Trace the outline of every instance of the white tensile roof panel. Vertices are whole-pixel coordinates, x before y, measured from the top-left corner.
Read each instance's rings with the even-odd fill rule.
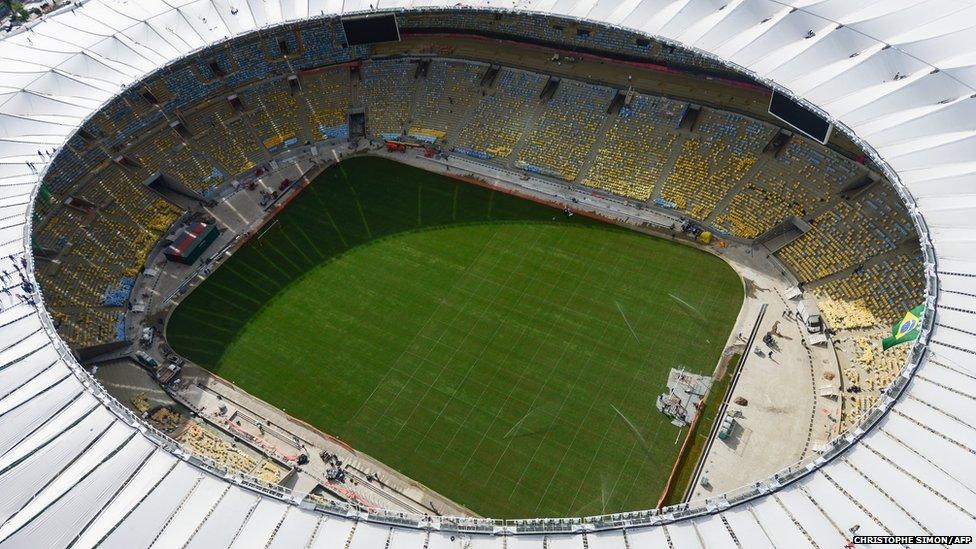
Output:
[[[909,471],[922,483],[966,509],[976,509],[976,491],[972,489],[974,483],[971,478],[955,478],[936,467],[932,467],[930,462],[923,457],[910,450],[893,438],[880,431],[865,447],[881,454],[893,464],[902,470]]]
[[[15,453],[10,451],[0,459],[0,480],[4,487],[4,496],[0,503],[0,522],[5,523],[12,518],[31,501],[44,486],[57,479],[65,466],[84,453],[86,448],[97,440],[99,436],[112,426],[112,419],[105,414],[101,414],[97,417],[89,417],[66,431],[49,443],[25,455],[10,455]]]
[[[154,542],[160,547],[183,547],[195,532],[201,521],[201,517],[207,517],[231,486],[216,477],[206,476],[188,498],[184,501]]]
[[[800,484],[802,492],[817,503],[821,512],[829,518],[834,525],[842,531],[849,532],[852,527],[859,526],[858,533],[864,535],[884,535],[888,533],[846,495],[839,486],[824,476],[814,476]]]
[[[631,547],[668,547],[668,543],[667,536],[663,528],[650,527],[644,528],[636,528],[627,530],[626,534],[629,543]]]
[[[237,548],[255,547],[259,543],[262,547],[271,537],[274,530],[290,511],[299,512],[298,508],[273,499],[267,498],[261,500],[250,513],[230,547]]]
[[[774,547],[771,541],[767,536],[748,507],[736,507],[728,510],[722,515],[728,524],[730,529],[734,532],[742,547],[746,547],[758,549],[773,549]]]
[[[621,532],[614,530],[612,531],[598,532],[592,533],[587,535],[587,545],[589,549],[625,549],[624,541]]]
[[[766,497],[752,506],[752,511],[766,533],[777,547],[806,548],[814,547],[809,540],[775,497]]]
[[[427,537],[427,533],[423,531],[412,529],[394,529],[391,536],[389,549],[424,549],[426,544]]]
[[[98,546],[106,548],[130,549],[134,547],[148,547],[165,525],[170,516],[176,511],[183,500],[192,493],[204,474],[189,465],[181,464],[170,470],[162,481],[154,485],[149,493],[143,493],[131,513],[127,514]]]
[[[583,549],[584,547],[582,537],[577,535],[563,534],[556,534],[552,535],[546,536],[546,540],[545,549]],[[502,549],[500,545],[498,549]]]
[[[390,527],[382,524],[378,524],[360,523],[356,529],[349,544],[347,549],[369,549],[375,547],[384,547],[389,539]]]
[[[701,541],[703,547],[714,548],[737,549],[738,546],[732,537],[729,530],[718,515],[693,520],[691,523],[697,531],[698,536]]]
[[[686,547],[690,549],[698,549],[703,547],[702,542],[692,521],[681,522],[667,525],[665,528],[672,545],[676,547]]]
[[[236,486],[231,486],[227,492],[222,494],[217,505],[200,526],[187,545],[187,549],[207,549],[213,547],[228,547],[234,539],[250,513],[261,500],[258,496]]]
[[[928,363],[924,371],[917,374],[916,378],[928,380],[946,387],[951,387],[958,391],[962,391],[970,396],[976,397],[972,393],[974,389],[972,385],[976,380],[971,377],[973,373],[967,373],[951,367],[950,365],[938,363],[936,358]],[[972,297],[971,300],[976,300],[976,297]]]
[[[312,542],[309,549],[327,549],[344,548],[349,539],[350,533],[353,527],[353,521],[337,517],[330,516],[319,524]]]
[[[803,490],[789,490],[776,495],[780,503],[819,547],[843,546],[847,541],[834,524],[827,520],[821,508],[811,500]]]
[[[976,406],[972,406],[973,396],[938,386],[924,379],[916,379],[913,383],[913,390],[912,398],[899,403],[898,409],[917,420],[922,421],[935,430],[949,434],[953,434],[952,438],[964,441],[976,441],[976,431],[973,427],[976,423]],[[908,407],[917,408],[921,406],[918,402],[935,403],[941,409],[959,410],[952,417],[948,416],[938,417],[939,412],[933,409],[928,413],[920,410],[916,413],[908,412]],[[925,414],[925,420],[921,419],[920,414]]]
[[[320,514],[306,511],[298,512],[292,511],[282,522],[267,549],[288,549],[294,547],[306,547],[314,534],[319,524],[326,519]],[[217,545],[201,543],[198,548],[203,549]],[[228,528],[221,523],[221,528],[234,529],[233,527]]]
[[[731,0],[475,0],[466,6],[539,12],[604,21],[712,53],[807,100],[842,123],[893,171],[887,175],[906,186],[930,229],[943,290],[928,359],[904,396],[863,442],[807,478],[779,491],[714,515],[656,527],[627,529],[629,546],[727,547],[733,534],[743,547],[809,546],[808,535],[821,546],[836,545],[854,523],[866,534],[926,529],[936,532],[973,533],[976,529],[972,516],[976,438],[973,394],[976,335],[976,254],[976,106],[976,46],[971,39],[976,22],[976,6],[970,0]],[[134,418],[112,404],[75,364],[46,323],[15,296],[0,297],[0,365],[0,544],[15,546],[61,546],[77,537],[76,546],[139,547],[152,543],[198,547],[311,545],[315,547],[365,547],[388,538],[391,549],[429,547],[582,547],[582,537],[567,535],[490,537],[404,529],[360,521],[353,534],[353,518],[322,515],[226,482],[155,446]],[[46,167],[35,151],[62,145],[88,115],[147,74],[178,57],[251,30],[309,17],[380,8],[456,7],[445,0],[393,0],[389,3],[355,0],[90,0],[0,41],[0,212],[8,222],[0,230],[0,262],[8,272],[30,246],[26,233],[30,194],[40,176],[25,168],[25,160]],[[597,549],[622,546],[623,530],[589,534],[588,545]]]
[[[44,369],[37,375],[12,390],[0,400],[0,415],[26,402],[45,389],[51,386],[70,375],[61,368],[52,366]],[[36,365],[32,361],[27,363],[32,367]]]
[[[137,471],[142,463],[153,451],[153,445],[143,438],[128,438],[123,446],[97,463],[90,473],[76,480],[48,498],[38,498],[31,502],[37,513],[35,514],[28,508],[18,515],[18,520],[8,521],[2,528],[11,532],[5,540],[4,545],[11,548],[66,547],[73,539],[97,514],[101,509],[117,492],[121,485]]]
[[[173,471],[177,463],[174,457],[163,451],[157,449],[147,458],[143,460],[139,468],[130,478],[126,479],[125,485],[114,495],[110,502],[100,509],[97,515],[87,527],[77,541],[77,547],[89,547],[95,545],[107,536],[125,519],[135,506]]]
[[[919,425],[897,414],[889,414],[890,418],[885,418],[885,422],[881,427],[884,431],[926,457],[935,465],[957,478],[967,479],[963,482],[972,482],[971,467],[967,468],[968,462],[972,454],[970,449],[972,440],[955,440],[931,432]]]
[[[515,536],[509,537],[506,541],[506,549],[539,549],[544,547],[545,540],[545,536],[535,535],[526,535],[522,536]]]
[[[894,466],[890,461],[879,456],[864,447],[860,447],[852,450],[847,457],[848,461],[877,484],[893,499],[898,502],[910,514],[931,532],[947,531],[972,520],[965,512],[953,506],[938,505],[942,497],[905,472]]]
[[[85,404],[85,394],[80,387],[67,380],[55,385],[45,392],[42,398],[35,398],[30,400],[0,417],[0,456],[29,435],[51,417],[79,402]],[[94,402],[88,401],[88,407],[93,406]]]

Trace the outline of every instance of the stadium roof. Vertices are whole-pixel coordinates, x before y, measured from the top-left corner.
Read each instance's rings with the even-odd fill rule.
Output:
[[[976,367],[976,100],[976,4],[957,0],[776,1],[766,0],[485,0],[458,4],[453,0],[371,0],[384,9],[476,7],[557,14],[630,29],[699,50],[815,105],[879,159],[907,202],[926,243],[929,294],[925,334],[908,370],[892,392],[869,421],[816,461],[688,511],[617,516],[615,524],[660,524],[626,531],[631,548],[670,540],[674,547],[736,547],[730,532],[742,547],[841,547],[855,525],[861,533],[976,534]],[[419,519],[339,508],[321,514],[289,493],[239,477],[224,476],[135,418],[81,369],[57,335],[46,312],[26,301],[35,284],[0,294],[0,543],[3,547],[146,546],[313,545],[352,538],[356,547],[422,547],[425,534],[410,528]],[[92,0],[82,6],[63,9],[0,41],[0,248],[5,288],[19,284],[18,269],[33,283],[29,209],[47,161],[37,151],[61,146],[86,118],[122,90],[156,68],[193,51],[255,29],[315,16],[370,10],[368,0]],[[453,547],[456,530],[493,529],[490,522],[453,523],[435,518],[427,547]],[[525,531],[588,530],[611,524],[611,519],[540,524],[507,522],[503,528]],[[586,536],[589,547],[625,547],[620,529]],[[583,547],[579,534],[549,535],[548,548]],[[500,538],[470,533],[471,547],[501,547]],[[542,537],[527,537],[524,547],[542,547]]]

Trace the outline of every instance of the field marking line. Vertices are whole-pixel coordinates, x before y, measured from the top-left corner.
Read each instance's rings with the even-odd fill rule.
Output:
[[[261,230],[261,231],[254,240],[256,242],[260,240],[264,235],[266,233],[279,223],[280,220],[276,218],[273,222]]]
[[[291,281],[292,279],[288,272],[284,271],[280,266],[279,268],[279,263],[274,261],[264,254],[262,250],[256,247],[255,249],[256,253],[262,257],[267,262],[284,277],[285,280]],[[295,264],[289,259],[286,257],[285,259],[294,267],[300,271],[303,270]],[[276,280],[275,283],[280,283],[282,280]],[[278,251],[276,247],[274,251]]]
[[[446,295],[450,295],[454,290],[465,278],[474,265],[480,261],[496,233],[493,233],[491,237],[483,242],[482,248],[447,291]],[[400,428],[395,436],[399,436],[403,429],[416,412],[422,402],[447,368],[447,364],[443,364],[440,369],[436,378],[429,384],[423,396],[419,398],[410,414],[407,417],[405,422]],[[436,344],[429,348],[422,360],[426,362],[430,355],[443,338],[447,330],[442,330]],[[398,393],[390,403],[384,415],[388,414],[396,399],[398,399],[400,393]],[[439,311],[447,300],[440,300],[435,311]],[[462,311],[460,308],[455,314],[450,325],[458,318]]]
[[[576,295],[593,268],[597,261],[588,261],[584,273],[576,278],[576,285],[570,294],[568,299],[562,300],[560,307],[563,312],[567,310],[571,304],[575,302]],[[539,450],[545,443],[551,430],[547,430],[543,435],[542,439],[523,469],[515,486],[510,494],[509,501],[514,494],[516,489],[521,486],[521,482],[536,456]],[[556,414],[558,418],[573,392],[582,374],[582,368],[574,382],[573,386],[564,395]],[[548,381],[551,377],[552,373],[559,365],[566,350],[566,346],[560,351],[560,356],[555,363],[546,381],[540,389],[540,393],[548,385]],[[609,278],[605,276],[600,287],[600,291],[604,290]],[[573,332],[573,337],[579,333],[580,325],[577,325]],[[555,286],[553,283],[550,287],[550,292]],[[558,467],[552,474],[558,474]],[[560,237],[566,237],[565,233]],[[546,298],[548,302],[548,296]]]
[[[423,333],[427,328],[440,310],[445,305],[442,299],[427,318],[422,326],[406,345],[401,353],[391,364],[390,368],[380,381],[376,385],[367,398],[350,418],[349,423],[361,412],[372,398],[380,386],[384,384],[404,356],[409,353],[411,348],[418,338],[422,338],[437,342],[438,340],[424,336]],[[420,379],[415,376],[415,372],[426,363],[430,353],[430,348],[427,353],[422,356],[418,354],[414,355],[421,360],[409,374],[409,378],[414,379]],[[403,385],[388,403],[382,415],[387,415],[394,402],[398,399],[403,390]],[[460,280],[456,280],[453,286],[457,284]],[[421,383],[426,385],[426,381]]]
[[[278,282],[269,276],[261,269],[256,268],[247,261],[239,263],[241,267],[246,269],[252,272],[268,281],[272,286]],[[261,286],[256,286],[259,288]]]
[[[463,308],[459,308],[451,320],[451,322],[446,323],[448,328],[441,330],[436,340],[418,333],[416,337],[422,337],[429,340],[434,341],[434,345],[429,347],[422,359],[423,362],[431,362],[429,358],[431,354],[437,346],[442,345],[442,341],[449,328],[454,324],[463,312]],[[439,364],[440,368],[437,375],[434,380],[428,383],[424,383],[426,390],[423,396],[418,400],[413,409],[407,418],[408,422],[413,416],[419,408],[421,403],[427,396],[448,367],[447,363]],[[488,244],[490,237],[478,254],[455,281],[448,290],[446,295],[450,295],[461,281],[465,279],[472,265],[480,261]],[[452,350],[452,358],[460,347],[452,347],[444,345]],[[437,310],[449,301],[441,298]],[[406,425],[406,424],[405,422],[397,432],[397,437]],[[466,333],[465,338],[469,335]]]
[[[710,303],[712,294],[716,289],[713,285],[709,285],[709,288],[705,290],[703,297],[704,303]],[[658,418],[657,427],[653,438],[656,439],[662,427],[669,425],[671,424],[663,418]],[[631,486],[628,490],[627,495],[631,493],[639,478],[637,475],[631,480]],[[653,415],[653,411],[649,408],[648,415]],[[734,320],[733,325],[730,329],[734,329]]]
[[[349,248],[349,245],[345,239],[344,236],[339,228],[327,206],[322,200],[317,193],[313,194],[313,195],[321,207],[321,211],[325,214],[340,240],[345,248]]]
[[[485,318],[484,313],[491,309],[498,297],[504,292],[505,286],[482,276],[478,276],[476,272],[471,272],[471,276],[477,280],[497,286],[487,306],[483,306],[479,305],[479,310],[475,314],[479,321]],[[464,429],[464,424],[474,411],[474,409],[487,391],[491,383],[487,383],[483,388],[476,401],[474,406],[469,409],[464,421],[454,432],[447,444],[442,450],[438,459],[441,459],[451,446],[459,433]],[[498,323],[488,342],[481,346],[481,349],[461,381],[462,384],[466,381],[474,368],[478,364],[501,330],[502,324]],[[454,288],[452,295],[457,291],[466,296],[461,312],[468,313],[467,307],[473,300],[484,297],[484,292],[469,292],[462,288]],[[455,350],[460,351],[463,347],[463,343],[471,335],[472,331],[477,325],[477,320],[475,324],[469,328],[461,344]],[[499,254],[494,266],[490,270],[495,273],[498,268],[498,264],[502,261],[503,255]],[[520,340],[525,331],[524,327],[518,336]],[[503,362],[499,362],[496,372],[504,365]],[[512,347],[510,345],[507,353],[511,352]],[[455,394],[451,394],[452,401]],[[440,418],[440,414],[434,421]]]
[[[502,287],[493,294],[491,301],[487,307],[482,307],[478,310],[480,314],[475,313],[475,323],[465,333],[460,344],[456,347],[452,348],[452,353],[445,364],[445,368],[459,351],[461,353],[464,346],[464,342],[472,335],[477,325],[484,317],[484,312],[490,309],[501,293]],[[481,297],[481,292],[473,292],[468,295],[463,289],[454,285],[449,291],[449,297],[455,295],[458,290],[461,295],[466,297],[462,302],[459,310],[455,317],[455,321],[462,313],[468,313],[466,305],[470,303],[472,299]],[[488,341],[481,349],[473,364],[469,367],[460,383],[463,384],[465,380],[469,377],[474,368],[480,360],[486,350],[497,335],[501,327],[499,323]],[[428,427],[415,449],[419,449],[421,442],[425,439],[448,406],[454,399],[457,394],[455,390],[450,396],[438,414]],[[464,425],[459,425],[452,438],[453,441]],[[450,443],[443,448],[440,458],[443,457],[444,453],[448,450]],[[469,274],[476,279],[482,279],[473,271],[467,274]],[[483,254],[480,252],[475,261],[481,261]],[[494,265],[492,270],[497,269],[500,256]],[[440,340],[445,332],[444,331],[436,343],[440,345]],[[482,251],[487,250],[486,246]],[[470,409],[468,416],[470,418]]]
[[[292,257],[284,251],[284,246],[275,246],[270,249],[283,256],[285,260],[303,274],[309,270],[303,268],[292,260]],[[288,231],[283,228],[281,233],[291,246],[296,248],[303,256],[304,254],[294,244],[288,235]],[[262,253],[259,248],[259,253]]]
[[[608,403],[620,419],[622,419],[635,436],[641,445],[646,451],[650,452],[650,447],[644,437],[630,419],[626,416],[612,403]]]
[[[284,237],[288,242],[289,244],[297,250],[300,255],[306,259],[313,268],[320,263],[313,260],[306,255],[304,250],[299,246],[292,240],[288,231],[287,230],[282,233]],[[312,269],[306,269],[304,272],[307,273]],[[300,224],[297,226],[300,227]]]
[[[314,243],[303,228],[301,224],[297,224],[297,227],[296,227],[306,241],[313,248],[314,248],[320,258],[317,264],[321,264],[323,260],[327,257],[321,250],[315,242]]]
[[[263,305],[275,294],[267,292],[267,288],[254,283],[253,279],[247,277],[238,271],[226,271],[227,276],[231,276],[237,283],[238,289],[220,285],[216,286],[241,295],[250,295],[241,293],[241,286],[252,288],[255,294],[263,294],[268,296],[263,301],[254,299],[255,301]],[[209,276],[204,282],[209,282],[214,279]]]
[[[579,477],[581,480],[576,493],[570,503],[569,508],[575,509],[576,502],[585,484],[585,480],[588,476],[597,458],[607,441],[607,437],[615,417],[611,416],[610,422],[607,428],[603,430],[599,444],[596,449],[592,452],[590,461],[585,472]],[[628,401],[630,393],[636,384],[632,383],[627,386],[627,390],[624,396],[624,401]],[[614,275],[616,275],[620,268],[619,264],[620,258],[618,257],[615,262],[612,262]],[[605,277],[605,280],[609,280],[610,277]],[[611,443],[616,445],[615,440]]]
[[[583,426],[587,424],[586,420],[598,401],[594,399],[591,402],[586,414],[578,423],[576,432],[566,449],[560,462],[557,466],[535,508],[536,513],[542,505],[555,477],[559,475],[567,455],[572,451],[579,434],[583,430]],[[588,265],[603,264],[608,265],[613,271],[614,276],[618,275],[619,267],[616,263],[608,262],[604,262],[601,260],[594,260]],[[603,328],[600,336],[601,340],[606,334],[611,325],[609,321],[603,320],[602,324]],[[607,285],[612,277],[604,276],[602,285],[598,292],[605,291]],[[611,364],[616,362],[624,348],[618,347],[616,354],[610,361]],[[601,391],[606,386],[606,382],[609,376],[602,376]],[[614,259],[618,262],[622,259],[618,256]],[[585,475],[582,480],[585,481]],[[578,497],[579,490],[576,496]]]
[[[350,183],[349,185],[348,180],[346,182],[348,187],[354,196],[358,213],[359,213],[367,233],[367,237],[372,241],[372,233],[367,221],[362,205],[357,193]]]
[[[252,296],[241,292],[232,288],[223,285],[218,282],[212,283],[212,287],[219,290],[228,292],[238,296],[244,301],[249,301],[259,306],[266,302],[256,299]],[[201,309],[191,304],[185,305],[184,302],[179,305],[185,307],[189,310],[202,310],[211,311],[211,309]],[[227,305],[231,305],[240,308],[239,304],[233,301],[227,300]]]
[[[479,406],[484,395],[488,393],[491,387],[491,382],[483,383],[483,387],[475,403],[469,408],[468,413],[462,422],[455,431],[451,438],[443,448],[438,460],[442,459],[447,450],[451,448],[457,436],[467,424],[467,422],[476,409],[480,409]],[[526,328],[523,326],[516,339],[511,345],[509,345],[502,360],[498,361],[494,374],[497,374],[499,370],[503,367],[508,357],[520,341],[526,332]],[[480,357],[487,348],[487,344],[482,349],[476,362],[480,361]],[[497,417],[494,413],[492,417]]]
[[[615,304],[623,319],[630,331],[639,345],[641,344],[640,340],[638,335],[628,320],[622,308],[617,300],[614,300],[614,304]]]
[[[433,428],[460,390],[460,388],[452,392],[437,415],[428,427],[426,432],[422,435],[414,450],[418,450]],[[483,345],[480,353],[468,368],[465,374],[459,382],[459,387],[461,387],[470,375],[478,363],[485,350],[497,336],[502,324],[498,324],[487,342]],[[446,360],[449,364],[461,349],[464,343],[473,333],[478,323],[477,319],[474,324],[466,332],[459,346],[452,350],[451,356]],[[479,319],[484,317],[478,317]]]
[[[420,227],[422,226],[422,196],[423,184],[421,180],[417,187],[417,226]]]
[[[482,434],[482,438],[469,455],[468,459],[462,469],[462,476],[480,447],[487,438],[491,429],[498,420],[501,419],[500,413],[505,407],[511,399],[511,397],[520,386],[522,381],[530,369],[526,367],[521,369],[519,380],[512,384],[508,394],[502,405],[499,409],[499,413],[494,414],[492,421]],[[491,471],[485,481],[487,484],[493,477],[499,464],[512,445],[514,439],[496,441],[505,444],[505,448],[495,463]],[[542,347],[537,345],[527,363],[532,363]],[[530,410],[535,407],[535,402],[541,393],[537,393],[530,404]],[[555,325],[550,323],[544,335],[548,336]],[[519,295],[522,297],[528,287],[528,284]],[[548,377],[543,384],[543,388],[548,381]]]

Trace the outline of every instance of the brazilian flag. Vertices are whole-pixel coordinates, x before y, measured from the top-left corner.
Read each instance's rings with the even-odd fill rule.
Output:
[[[883,351],[890,347],[917,339],[921,325],[921,321],[924,311],[924,304],[920,304],[906,313],[903,319],[899,322],[892,326],[892,335],[882,340]]]

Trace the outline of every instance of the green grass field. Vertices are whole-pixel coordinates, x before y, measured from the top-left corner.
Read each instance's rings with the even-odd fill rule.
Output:
[[[326,171],[279,215],[276,224],[241,249],[182,302],[168,322],[168,339],[178,352],[272,404],[340,438],[480,514],[504,518],[549,515],[584,515],[652,507],[660,495],[684,436],[653,406],[672,366],[711,375],[743,300],[739,277],[722,260],[692,248],[576,216],[570,219],[555,209],[381,159],[357,157]]]

